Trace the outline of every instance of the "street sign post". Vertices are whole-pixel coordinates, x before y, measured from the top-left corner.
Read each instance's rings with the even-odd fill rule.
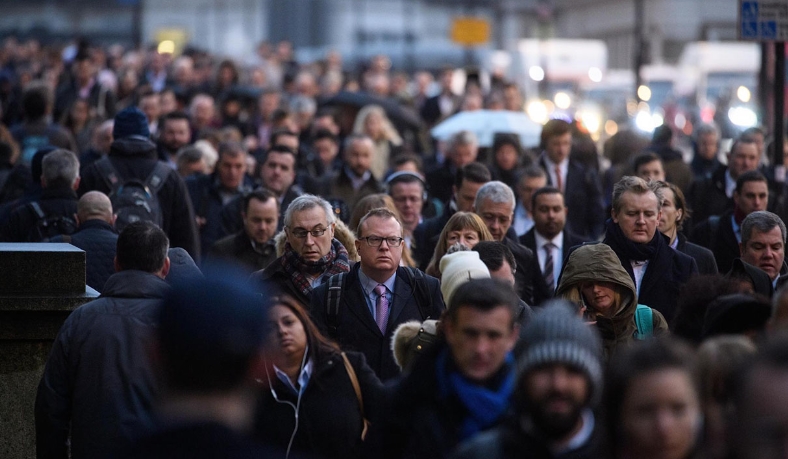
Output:
[[[785,41],[788,41],[788,0],[739,0],[739,27],[738,34],[740,39],[767,42],[773,42],[775,53],[775,78],[773,108],[774,112],[774,124],[773,128],[775,152],[779,152],[774,155],[775,165],[781,169],[777,175],[785,176],[782,153],[785,136],[784,113],[785,91]]]

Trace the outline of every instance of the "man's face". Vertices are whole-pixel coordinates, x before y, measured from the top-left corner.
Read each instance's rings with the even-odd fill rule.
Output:
[[[785,247],[781,231],[778,225],[768,231],[762,232],[753,227],[751,236],[745,245],[740,245],[741,256],[742,260],[763,270],[773,280],[778,276],[783,264]]]
[[[367,239],[357,239],[355,243],[360,259],[361,267],[364,272],[370,274],[388,274],[387,278],[395,272],[399,265],[402,255],[403,247],[402,243],[397,247],[390,246],[386,240],[381,241],[380,246],[375,247],[370,245]],[[370,217],[364,222],[361,237],[402,238],[402,228],[396,220],[392,218]]]
[[[700,136],[697,141],[698,154],[703,158],[707,160],[711,160],[717,157],[718,151],[718,141],[716,133],[708,133]]]
[[[558,193],[545,193],[538,196],[535,208],[533,210],[533,214],[534,224],[536,231],[546,238],[551,239],[558,235],[564,229],[567,213],[567,209],[564,205],[564,200],[562,195]]]
[[[188,121],[184,119],[170,119],[165,122],[161,136],[162,141],[166,148],[172,152],[174,152],[190,143],[191,135],[190,127]]]
[[[270,240],[274,235],[276,231],[278,223],[278,212],[276,200],[272,198],[264,202],[257,199],[251,199],[245,214],[243,214],[243,220],[245,231],[250,238],[258,244],[263,244]]]
[[[392,185],[390,189],[390,195],[401,215],[404,226],[407,228],[415,227],[420,222],[423,203],[423,188],[422,184],[417,182],[405,183],[400,182]]]
[[[371,142],[364,140],[355,140],[350,144],[345,153],[345,159],[348,166],[357,176],[361,176],[370,169],[372,160],[372,147]]]
[[[758,211],[766,210],[768,202],[768,190],[767,183],[762,181],[748,181],[743,184],[740,194],[734,191],[733,197],[736,205],[746,216],[753,212]]]
[[[295,179],[295,160],[294,156],[288,153],[283,153],[272,151],[267,156],[266,160],[261,170],[262,180],[264,186],[273,192],[280,196],[291,186]]]
[[[504,363],[507,353],[513,349],[518,335],[518,327],[513,324],[514,319],[511,310],[503,305],[488,311],[483,311],[475,308],[471,305],[459,305],[456,321],[446,320],[445,328],[446,340],[450,348],[454,362],[463,376],[477,383],[484,383],[499,371]]]
[[[338,153],[338,147],[336,143],[329,138],[323,138],[316,140],[313,144],[313,149],[324,165],[330,165],[334,160]]]
[[[728,166],[731,177],[735,180],[742,174],[747,171],[756,170],[760,161],[760,154],[756,143],[739,143],[734,151],[730,152],[728,160],[729,166]]]
[[[479,189],[484,183],[478,183],[467,180],[463,180],[461,183],[460,188],[455,190],[455,200],[458,211],[467,212],[471,212],[475,201],[476,195]]]
[[[522,180],[518,183],[518,193],[521,201],[526,210],[531,213],[533,212],[532,205],[532,196],[535,191],[547,185],[547,177],[529,177]]]
[[[483,220],[493,236],[494,240],[498,241],[502,241],[512,223],[514,203],[493,203],[489,199],[485,199],[480,202],[479,208],[474,210]]]
[[[285,228],[288,242],[296,253],[304,260],[310,262],[315,262],[330,252],[331,244],[334,234],[334,224],[328,224],[325,212],[322,207],[317,206],[312,208],[298,212],[294,212],[292,217],[291,226]],[[321,236],[314,236],[308,231],[319,231],[326,230]],[[306,230],[306,234],[302,237],[298,234]]]
[[[206,100],[201,101],[195,105],[193,114],[193,118],[195,125],[203,127],[209,124],[213,119],[215,115],[215,110],[214,105],[212,101],[206,99]]]
[[[637,170],[636,173],[637,176],[647,181],[658,181],[656,180],[665,181],[665,175],[663,167],[661,161],[653,161],[648,163],[640,165]]]
[[[454,146],[453,150],[450,153],[449,158],[457,168],[461,168],[470,163],[476,160],[478,153],[478,149],[476,145],[472,144],[459,144]]]
[[[637,243],[647,243],[651,241],[656,231],[661,215],[657,198],[653,192],[649,192],[642,194],[637,194],[627,191],[622,194],[620,210],[616,213],[615,208],[612,212],[612,218],[614,223],[618,224],[625,236],[630,240]]]
[[[788,372],[783,368],[775,368],[771,366],[757,365],[748,379],[745,402],[737,415],[738,426],[737,432],[739,456],[744,459],[784,459],[786,455],[786,442],[788,435],[786,428],[788,424],[788,400],[785,396],[785,387],[788,387]]]
[[[530,371],[522,379],[520,389],[525,396],[528,407],[534,421],[540,429],[551,438],[561,438],[575,428],[583,410],[589,400],[590,392],[587,379],[584,373],[574,368],[561,364],[555,363],[538,367]]]
[[[149,123],[157,121],[161,113],[161,109],[160,96],[157,94],[153,94],[144,97],[140,102],[140,109],[143,111],[147,118]]]
[[[545,151],[548,157],[553,163],[558,164],[564,161],[570,154],[572,143],[572,134],[568,132],[564,134],[550,137],[547,141]]]
[[[223,187],[232,190],[236,189],[242,184],[244,175],[246,171],[246,155],[243,153],[233,155],[227,154],[223,154],[218,163],[218,168],[219,181]]]
[[[270,93],[266,93],[261,97],[259,105],[262,117],[267,121],[270,116],[280,105],[280,98],[279,93],[274,92]]]

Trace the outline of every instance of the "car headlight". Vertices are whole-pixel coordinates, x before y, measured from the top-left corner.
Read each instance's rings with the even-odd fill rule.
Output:
[[[733,107],[729,109],[728,114],[729,119],[734,125],[747,128],[757,125],[758,122],[756,113],[751,108],[739,106],[740,107]]]

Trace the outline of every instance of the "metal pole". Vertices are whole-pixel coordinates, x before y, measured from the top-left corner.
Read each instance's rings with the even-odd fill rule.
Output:
[[[635,60],[634,64],[635,82],[635,95],[638,102],[642,101],[638,93],[638,88],[642,85],[642,81],[640,72],[643,65],[644,65],[643,32],[645,26],[644,9],[644,0],[634,0],[635,12],[634,38],[635,46]]]
[[[783,166],[783,149],[785,134],[785,125],[784,121],[785,115],[784,111],[785,103],[785,82],[786,78],[785,61],[785,42],[776,42],[774,46],[775,52],[775,74],[774,97],[774,139],[775,165],[779,166]]]

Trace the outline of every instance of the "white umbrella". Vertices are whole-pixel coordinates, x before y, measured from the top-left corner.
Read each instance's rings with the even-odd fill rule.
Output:
[[[538,144],[542,128],[540,124],[533,121],[523,112],[509,111],[478,110],[474,111],[464,111],[451,116],[431,129],[431,135],[438,140],[446,140],[459,131],[466,130],[473,132],[476,136],[481,147],[492,147],[494,135],[498,133],[510,133],[519,135],[522,147],[530,147]]]

